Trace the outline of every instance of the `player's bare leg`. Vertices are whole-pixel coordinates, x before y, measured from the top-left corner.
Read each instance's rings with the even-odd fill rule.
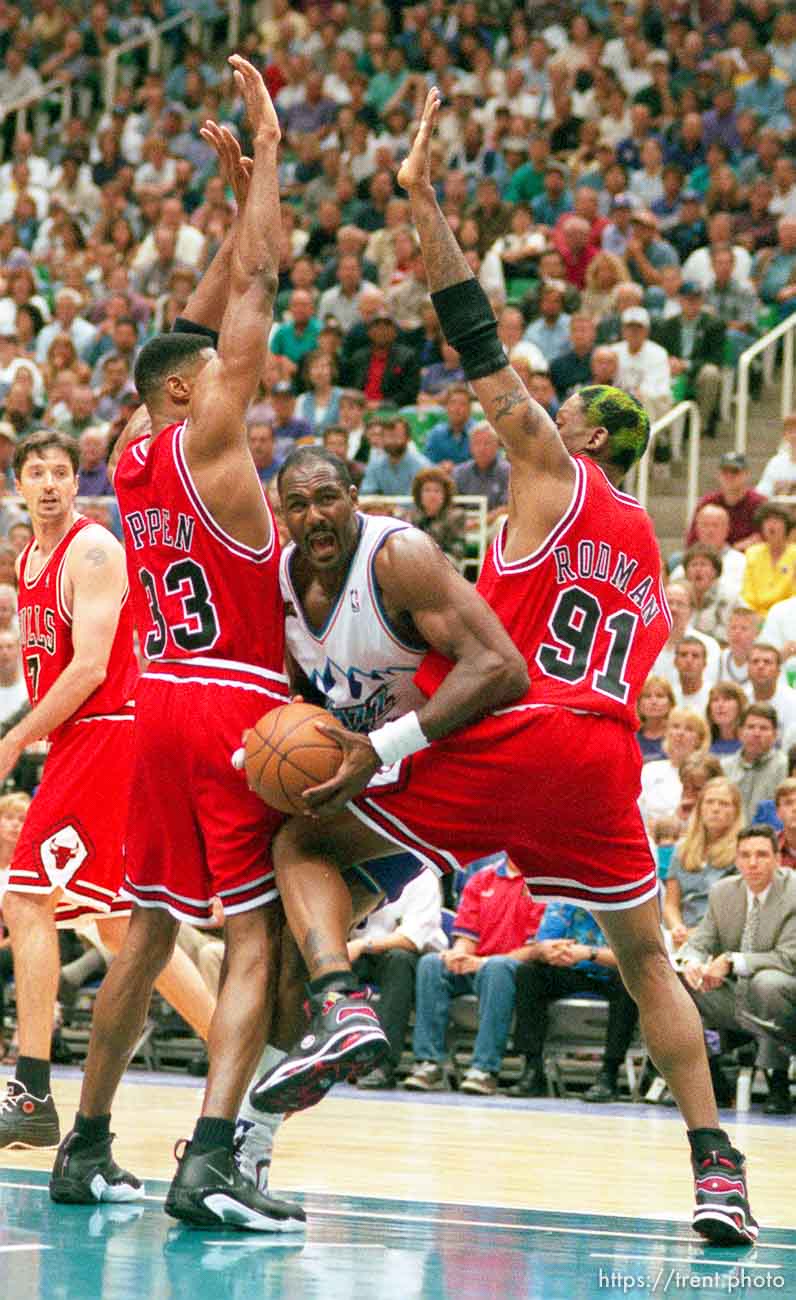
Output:
[[[18,1015],[18,1038],[20,1055],[49,1059],[60,965],[58,941],[54,917],[57,894],[43,895],[9,891],[4,898],[4,917],[9,930],[13,955]]]
[[[366,1072],[380,1062],[389,1050],[386,1035],[373,1008],[357,993],[347,953],[347,939],[353,916],[350,892],[340,873],[341,867],[394,853],[395,846],[370,830],[353,814],[345,812],[324,823],[295,818],[281,829],[272,847],[275,875],[287,921],[303,957],[310,979],[312,1019],[298,1048],[264,1074],[251,1091],[249,1101],[259,1111],[279,1112],[301,1109],[320,1101],[332,1084],[352,1073]]]
[[[687,1126],[696,1183],[697,1203],[693,1221],[695,1229],[717,1244],[751,1244],[757,1238],[757,1225],[752,1217],[746,1194],[743,1156],[732,1145],[720,1125],[710,1075],[699,1012],[671,966],[662,941],[658,902],[653,899],[634,909],[593,913],[617,958],[624,983],[637,1004],[642,1032],[653,1061],[661,1072],[677,1102]]]
[[[279,948],[280,918],[278,908],[271,906],[227,917],[225,922],[226,942],[226,969],[208,1039],[209,1072],[201,1115],[234,1121],[245,1089],[269,1033],[276,985]]]
[[[143,1029],[154,985],[171,956],[175,944],[178,922],[164,910],[134,907],[123,945],[111,965],[98,993],[93,1014],[92,1031],[81,1094],[79,1114],[87,1119],[109,1116],[113,1099],[131,1053]]]
[[[50,1092],[50,1063],[54,1013],[60,966],[60,959],[54,912],[60,890],[48,895],[30,894],[13,890],[6,893],[4,901],[4,917],[9,930],[14,961],[18,1027],[19,1054],[14,1077],[9,1081],[5,1097],[0,1102],[0,1146],[56,1147],[60,1137],[58,1117]]]
[[[215,1009],[215,1000],[194,963],[179,946],[175,946],[171,957],[155,982],[155,988],[203,1040],[207,1041],[210,1023]],[[121,950],[128,928],[127,918],[109,917],[97,922],[97,927],[101,940],[115,955]]]

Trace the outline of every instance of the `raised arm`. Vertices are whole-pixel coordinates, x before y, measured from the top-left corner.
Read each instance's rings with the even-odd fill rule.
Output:
[[[440,104],[439,90],[432,88],[428,93],[419,129],[410,153],[398,172],[398,181],[408,192],[425,264],[431,296],[447,340],[461,355],[463,368],[488,419],[500,437],[511,460],[519,459],[540,472],[573,481],[572,462],[549,415],[528,393],[515,371],[510,366],[497,337],[494,315],[483,291],[475,280],[450,227],[437,202],[430,176],[430,143]]]
[[[328,727],[328,733],[338,737],[344,752],[344,761],[334,779],[304,794],[308,809],[325,816],[338,812],[361,790],[383,762],[394,762],[391,751],[396,744],[406,754],[444,737],[493,710],[518,698],[528,687],[528,672],[524,659],[493,611],[426,535],[414,529],[396,533],[389,538],[376,557],[375,574],[390,616],[409,620],[424,642],[453,662],[453,667],[436,690],[417,712],[385,726],[369,737]]]
[[[25,747],[49,734],[69,718],[104,681],[127,583],[126,565],[122,547],[106,529],[96,526],[85,529],[73,543],[68,554],[66,574],[67,590],[71,587],[73,658],[41,701],[35,702],[32,709],[0,742],[0,777],[12,769]]]
[[[214,462],[231,447],[245,447],[246,437],[244,421],[247,408],[258,388],[266,356],[277,280],[281,223],[276,161],[280,134],[276,113],[260,73],[238,54],[230,57],[236,84],[244,99],[252,137],[254,157],[249,188],[231,253],[228,297],[221,325],[217,355],[200,374],[192,398],[186,437],[186,449],[191,465]]]
[[[216,151],[219,161],[219,172],[226,185],[232,188],[237,206],[237,212],[215,256],[187,301],[184,311],[175,324],[175,328],[194,332],[197,324],[212,333],[216,343],[229,297],[232,262],[235,243],[238,237],[240,218],[245,208],[253,166],[253,160],[242,155],[238,141],[228,128],[208,120],[200,130],[201,137]]]

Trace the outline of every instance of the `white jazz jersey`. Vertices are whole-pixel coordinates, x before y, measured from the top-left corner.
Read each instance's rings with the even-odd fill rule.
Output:
[[[316,631],[308,625],[291,579],[290,568],[296,547],[290,543],[281,556],[280,581],[286,612],[286,645],[310,681],[326,698],[328,708],[350,731],[367,732],[420,706],[426,699],[412,679],[426,651],[407,644],[388,620],[374,571],[375,556],[388,537],[411,526],[389,517],[357,514],[360,539],[338,599],[323,628]]]

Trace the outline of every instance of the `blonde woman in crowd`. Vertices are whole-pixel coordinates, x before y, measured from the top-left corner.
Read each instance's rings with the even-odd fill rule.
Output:
[[[737,837],[742,825],[742,810],[740,793],[736,785],[722,776],[706,782],[699,795],[684,836],[676,846],[665,885],[664,920],[676,949],[681,947],[706,912],[709,891],[713,884],[734,870]]]
[[[661,817],[670,817],[675,814],[682,796],[682,785],[679,773],[681,764],[692,755],[704,756],[708,750],[710,737],[706,719],[692,710],[674,707],[669,714],[663,741],[664,758],[644,764],[642,768],[639,807],[648,830],[652,831],[656,820]]]
[[[621,283],[627,283],[630,279],[630,274],[622,258],[609,252],[600,252],[590,263],[586,272],[585,289],[581,299],[580,312],[598,322],[615,310],[615,289]]]

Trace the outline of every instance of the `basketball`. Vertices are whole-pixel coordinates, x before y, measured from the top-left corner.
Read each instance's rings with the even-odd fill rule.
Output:
[[[305,790],[329,780],[338,769],[342,755],[340,747],[330,738],[318,731],[317,723],[334,721],[326,710],[311,704],[296,702],[276,708],[265,715],[248,733],[245,748],[245,769],[249,786],[271,807],[286,813],[306,813],[301,796]]]

